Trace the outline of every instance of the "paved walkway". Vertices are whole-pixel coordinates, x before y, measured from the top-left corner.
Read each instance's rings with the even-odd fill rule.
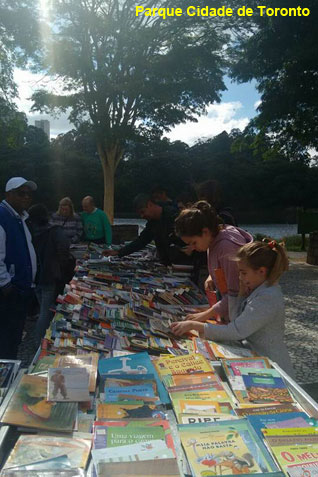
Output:
[[[285,297],[287,321],[286,322],[286,341],[296,372],[296,379],[299,384],[318,383],[318,266],[312,266],[305,263],[306,254],[302,252],[289,253],[290,261],[290,270],[282,277],[281,282],[282,289]]]

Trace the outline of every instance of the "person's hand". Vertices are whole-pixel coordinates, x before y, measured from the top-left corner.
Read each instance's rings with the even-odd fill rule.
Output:
[[[181,248],[181,251],[187,255],[187,256],[191,256],[191,255],[193,251],[193,247],[191,245],[187,245],[187,246]]]
[[[118,250],[104,250],[102,253],[103,256],[117,256],[119,252]]]
[[[208,317],[206,317],[206,312],[201,312],[197,313],[191,314],[186,315],[185,320],[186,321],[197,321],[199,322],[204,321],[208,319]]]
[[[171,331],[177,336],[181,336],[190,331],[193,329],[194,329],[194,322],[190,321],[183,321],[181,322],[175,322],[170,325]]]
[[[210,275],[209,275],[207,279],[205,281],[204,285],[204,289],[207,291],[213,291],[214,289],[214,285],[213,280]]]

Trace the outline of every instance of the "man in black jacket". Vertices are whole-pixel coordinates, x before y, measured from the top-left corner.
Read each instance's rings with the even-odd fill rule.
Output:
[[[140,217],[147,220],[146,226],[137,239],[132,242],[118,251],[106,251],[105,255],[115,255],[122,257],[138,251],[142,249],[154,239],[159,259],[165,265],[169,265],[172,263],[189,263],[189,258],[183,253],[181,249],[186,246],[174,233],[174,222],[179,213],[178,209],[166,203],[159,204],[153,201],[149,195],[145,194],[139,194],[134,201],[135,208]]]

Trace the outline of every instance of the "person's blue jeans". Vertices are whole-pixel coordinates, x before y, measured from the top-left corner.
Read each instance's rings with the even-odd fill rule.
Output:
[[[24,292],[19,291],[13,286],[9,294],[5,295],[0,290],[0,359],[17,359],[18,347],[21,341],[25,322],[27,314],[28,305],[31,298],[31,289]]]
[[[39,303],[40,309],[39,316],[35,328],[35,336],[38,344],[40,344],[41,340],[44,336],[46,331],[49,326],[54,314],[50,309],[55,303],[56,295],[56,289],[55,285],[38,285],[35,290],[36,295]]]

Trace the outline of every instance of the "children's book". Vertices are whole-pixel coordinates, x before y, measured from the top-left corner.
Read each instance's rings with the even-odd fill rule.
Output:
[[[225,358],[235,358],[254,357],[258,354],[252,350],[248,348],[244,347],[238,343],[234,345],[230,343],[222,343],[222,344],[211,341],[209,341],[209,344],[215,357],[218,359]]]
[[[133,462],[117,462],[105,463],[101,462],[98,466],[98,477],[102,477],[107,475],[107,477],[142,477],[140,476],[149,477],[151,476],[156,477],[180,477],[177,461],[175,458],[165,458],[167,459],[159,458],[160,459],[154,458],[150,460],[143,460],[139,459]]]
[[[205,385],[209,385],[212,389],[212,387],[217,390],[222,390],[224,389],[221,381],[217,374],[210,372],[205,373],[185,374],[176,375],[166,374],[162,379],[164,383],[167,388],[174,387],[196,385],[202,384]]]
[[[81,368],[85,368],[89,374],[89,392],[95,392],[96,387],[97,369],[98,361],[99,357],[98,353],[88,353],[84,355],[68,355],[62,356],[56,355],[54,363],[52,367],[57,368],[74,368],[72,367]]]
[[[293,402],[293,400],[284,381],[277,371],[267,369],[259,370],[245,369],[241,368],[241,373],[247,393],[249,401],[258,403],[275,402],[281,403],[288,402]]]
[[[237,416],[229,414],[221,413],[217,413],[208,415],[202,414],[184,414],[180,413],[178,417],[179,419],[180,424],[196,424],[213,422],[217,422],[223,420],[235,420],[239,419]]]
[[[48,372],[49,367],[52,367],[56,359],[56,355],[53,355],[49,356],[44,356],[40,359],[37,362],[32,370],[30,374],[43,374]]]
[[[148,404],[141,402],[121,401],[123,402],[117,402],[113,404],[106,404],[102,403],[97,405],[97,419],[118,419],[141,418],[152,418],[165,419],[165,413],[152,404]]]
[[[180,430],[180,439],[193,475],[195,477],[201,477],[205,475],[222,475],[244,473],[249,474],[262,473],[262,471],[250,450],[239,433],[229,428],[215,428],[211,427],[205,428],[199,428],[195,425],[191,426],[182,426]]]
[[[290,477],[318,477],[318,461],[314,461],[310,463],[306,463],[287,465],[286,469],[289,476]]]
[[[153,374],[157,383],[158,392],[161,400],[164,404],[170,402],[168,394],[157,373],[149,357],[148,353],[144,352],[125,356],[124,357],[103,359],[99,361],[98,368],[99,372],[103,377],[107,376],[120,375],[118,374],[134,375]]]
[[[70,467],[75,467],[85,468],[89,456],[91,445],[91,440],[65,437],[59,437],[40,435],[24,435],[20,436],[9,456],[5,464],[4,468],[17,467],[33,464],[35,463],[40,464],[44,461],[42,469],[51,469],[47,462],[50,459],[65,455],[70,463]]]
[[[207,373],[205,372],[211,373],[212,369],[210,364],[208,360],[201,355],[197,353],[181,356],[174,356],[162,357],[158,359],[154,362],[156,369],[161,378],[166,375],[183,375],[195,373]]]
[[[279,446],[271,446],[271,450],[275,458],[286,476],[288,476],[288,467],[292,465],[305,465],[317,462],[318,444],[299,444]],[[310,474],[305,470],[304,474],[299,474],[303,477],[309,477]]]
[[[252,426],[260,438],[262,439],[263,437],[262,429],[276,427],[279,422],[282,425],[279,427],[294,427],[295,419],[301,419],[298,421],[300,425],[296,427],[305,427],[310,426],[307,420],[308,416],[302,412],[293,412],[289,413],[271,414],[255,415],[247,416],[248,421]]]
[[[142,400],[145,402],[151,402],[155,403],[159,399],[155,395],[151,383],[147,385],[138,385],[110,387],[105,387],[104,394],[105,398],[105,402],[113,402],[125,400]]]
[[[286,403],[284,404],[276,404],[258,405],[254,407],[253,405],[246,407],[241,406],[235,409],[236,414],[241,417],[245,417],[251,415],[273,414],[288,413],[297,412],[302,411],[296,403]]]
[[[1,421],[2,423],[51,431],[72,432],[77,414],[77,403],[69,402],[58,403],[47,401],[47,378],[34,375],[24,375],[14,393]]]
[[[48,401],[67,402],[74,401],[72,402],[88,401],[90,400],[89,389],[89,375],[86,369],[74,367],[75,368],[49,368],[48,373]]]
[[[228,435],[240,435],[257,465],[261,470],[262,473],[272,472],[276,472],[278,468],[265,446],[263,442],[257,435],[253,429],[245,419],[240,419],[236,420],[212,422],[207,424],[193,424],[190,426],[182,425],[178,425],[178,429],[181,437],[186,428],[190,429],[194,434],[202,431],[206,432],[211,429],[217,429],[228,433]],[[249,473],[250,471],[244,472]]]

